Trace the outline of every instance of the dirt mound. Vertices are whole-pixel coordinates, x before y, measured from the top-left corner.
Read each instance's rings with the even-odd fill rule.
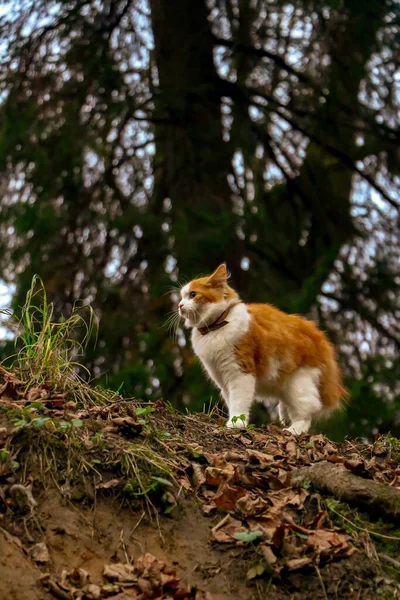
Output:
[[[108,404],[81,407],[45,386],[27,389],[15,376],[2,370],[0,384],[0,597],[22,600],[49,598],[114,598],[119,600],[157,598],[208,600],[308,598],[374,598],[381,593],[396,598],[398,583],[400,482],[398,464],[399,442],[383,437],[370,446],[350,441],[337,445],[320,435],[295,437],[273,426],[257,430],[227,430],[219,417],[184,416],[171,410],[162,400],[150,405],[118,398]]]

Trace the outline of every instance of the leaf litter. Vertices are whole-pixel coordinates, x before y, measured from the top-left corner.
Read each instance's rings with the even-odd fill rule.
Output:
[[[210,542],[222,547],[252,548],[257,563],[247,571],[248,580],[256,579],[264,574],[279,578],[283,572],[299,572],[331,562],[351,557],[359,547],[357,533],[337,528],[332,522],[322,495],[307,484],[300,488],[292,484],[292,474],[299,469],[320,462],[332,463],[360,478],[379,482],[400,491],[400,468],[385,437],[369,445],[347,440],[341,444],[333,443],[322,435],[303,435],[297,438],[273,424],[258,430],[227,431],[221,424],[201,416],[188,418],[170,411],[161,399],[150,406],[127,400],[83,407],[45,385],[38,385],[26,390],[24,383],[12,374],[0,368],[0,407],[23,416],[17,418],[34,428],[36,420],[45,429],[58,428],[57,423],[70,423],[88,456],[94,457],[96,449],[93,436],[101,436],[111,454],[118,447],[123,453],[137,445],[138,451],[155,436],[166,455],[173,456],[167,470],[173,484],[162,476],[152,476],[154,486],[174,485],[174,494],[168,491],[171,509],[179,505],[179,495],[196,495],[204,515],[213,520],[210,529]],[[206,593],[183,585],[173,570],[156,557],[146,554],[133,564],[105,565],[103,586],[97,586],[90,581],[90,575],[82,579],[78,572],[64,572],[58,580],[47,575],[41,581],[57,597],[80,598],[96,598],[111,597],[120,600],[131,598],[181,598],[210,599]],[[38,505],[31,490],[39,485],[32,480],[18,481],[20,447],[17,442],[21,426],[13,425],[6,419],[0,428],[0,515],[19,509],[24,498],[30,512]],[[97,471],[95,487],[98,493],[121,493],[126,485],[121,474],[107,473]],[[34,560],[41,564],[49,562],[46,550],[37,539],[28,551]]]

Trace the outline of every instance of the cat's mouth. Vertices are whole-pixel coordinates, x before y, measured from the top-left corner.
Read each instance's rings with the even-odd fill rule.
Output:
[[[190,307],[185,306],[183,307],[178,309],[180,317],[186,320],[191,322],[196,323],[198,319],[198,315],[196,315],[196,310]]]

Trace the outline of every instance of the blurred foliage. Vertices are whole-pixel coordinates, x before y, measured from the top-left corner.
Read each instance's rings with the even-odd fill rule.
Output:
[[[346,413],[330,425],[333,435],[371,435],[372,431],[397,427],[400,331],[399,282],[399,95],[400,9],[397,0],[291,0],[196,0],[61,0],[8,0],[0,10],[0,278],[15,286],[13,310],[22,305],[33,274],[40,273],[57,315],[68,314],[77,298],[91,304],[100,320],[98,345],[88,350],[86,365],[100,380],[131,395],[150,398],[162,395],[179,408],[201,409],[215,394],[195,362],[182,329],[174,340],[164,325],[168,312],[176,308],[177,296],[165,294],[170,286],[214,268],[218,262],[227,260],[233,283],[246,301],[269,301],[287,311],[300,312],[318,321],[336,344],[354,398]]]

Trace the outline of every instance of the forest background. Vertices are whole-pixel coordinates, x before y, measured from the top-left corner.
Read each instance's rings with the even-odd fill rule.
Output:
[[[400,6],[396,0],[118,0],[11,0],[0,5],[0,275],[17,315],[35,273],[42,276],[57,319],[69,314],[75,303],[91,304],[99,320],[97,345],[89,344],[83,363],[101,384],[145,400],[163,397],[179,409],[201,410],[217,398],[193,357],[185,330],[178,329],[176,338],[167,334],[167,315],[176,308],[178,295],[169,288],[227,262],[234,286],[245,301],[268,302],[316,320],[336,345],[351,395],[350,404],[325,430],[337,440],[345,435],[369,437],[380,431],[400,436],[400,272],[399,213],[400,199]],[[3,317],[0,359],[13,353],[13,323]]]

